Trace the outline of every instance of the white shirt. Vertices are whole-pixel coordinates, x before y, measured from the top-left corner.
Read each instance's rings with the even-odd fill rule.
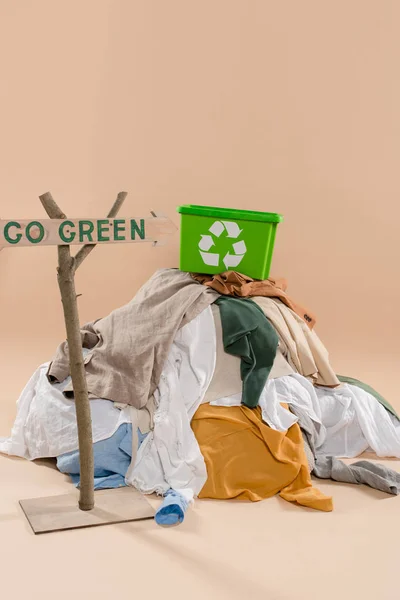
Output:
[[[383,407],[374,396],[354,385],[344,384],[337,388],[314,387],[309,380],[298,374],[268,381],[259,400],[263,419],[270,427],[279,431],[284,431],[299,419],[280,405],[285,403],[296,408],[296,414],[300,414],[300,420],[311,420],[316,439],[314,440],[317,455],[352,458],[371,448],[380,457],[400,457],[400,422]],[[214,406],[239,406],[241,401],[241,394],[211,402]]]

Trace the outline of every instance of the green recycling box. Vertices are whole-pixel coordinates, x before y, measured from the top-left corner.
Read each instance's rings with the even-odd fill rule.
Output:
[[[255,279],[267,279],[269,275],[273,252],[277,226],[283,219],[280,214],[193,205],[184,205],[177,208],[181,216],[180,268],[183,271],[212,274],[230,270],[238,271]]]

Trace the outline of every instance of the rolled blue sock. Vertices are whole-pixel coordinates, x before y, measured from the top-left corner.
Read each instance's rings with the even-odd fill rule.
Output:
[[[175,525],[183,522],[185,513],[188,507],[188,501],[180,494],[174,490],[170,489],[166,494],[163,502],[155,514],[155,520],[158,525]]]

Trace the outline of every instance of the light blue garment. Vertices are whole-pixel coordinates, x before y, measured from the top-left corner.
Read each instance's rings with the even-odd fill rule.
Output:
[[[132,451],[132,425],[130,424],[122,424],[110,438],[98,442],[93,445],[94,462],[94,489],[99,489],[116,488],[126,486],[125,477],[131,461]],[[79,451],[74,451],[62,455],[57,458],[57,467],[62,472],[70,475],[75,486],[79,487],[80,477]],[[138,448],[148,434],[142,434],[138,428]]]
[[[116,488],[126,486],[125,477],[131,461],[132,449],[132,424],[122,424],[110,438],[93,444],[94,464],[94,490]],[[164,500],[154,517],[158,525],[175,525],[183,522],[185,513],[189,505],[189,501],[176,491],[171,489],[166,492]],[[57,458],[57,467],[62,473],[69,474],[75,487],[79,487],[80,479],[79,451],[74,451],[62,455]],[[147,436],[138,429],[138,448]]]
[[[126,486],[125,477],[119,474],[112,474],[103,477],[99,477],[95,475],[94,480],[94,490],[117,488]],[[70,474],[73,483],[78,489],[80,486],[80,474]]]
[[[172,488],[166,492],[164,500],[155,515],[155,521],[160,525],[175,525],[183,522],[185,513],[188,507],[189,503],[181,494],[174,490]]]

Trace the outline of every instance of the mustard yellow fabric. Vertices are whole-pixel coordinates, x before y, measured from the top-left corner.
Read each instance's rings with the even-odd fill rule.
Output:
[[[220,407],[203,404],[198,409],[192,421],[192,427],[206,462],[208,477],[205,485],[199,495],[200,498],[227,499],[232,498],[255,501],[259,501],[279,493],[285,500],[322,511],[333,511],[332,499],[313,487],[310,476],[300,428],[296,423],[286,432],[275,431],[263,422],[260,408],[251,409],[244,406],[232,407]]]

